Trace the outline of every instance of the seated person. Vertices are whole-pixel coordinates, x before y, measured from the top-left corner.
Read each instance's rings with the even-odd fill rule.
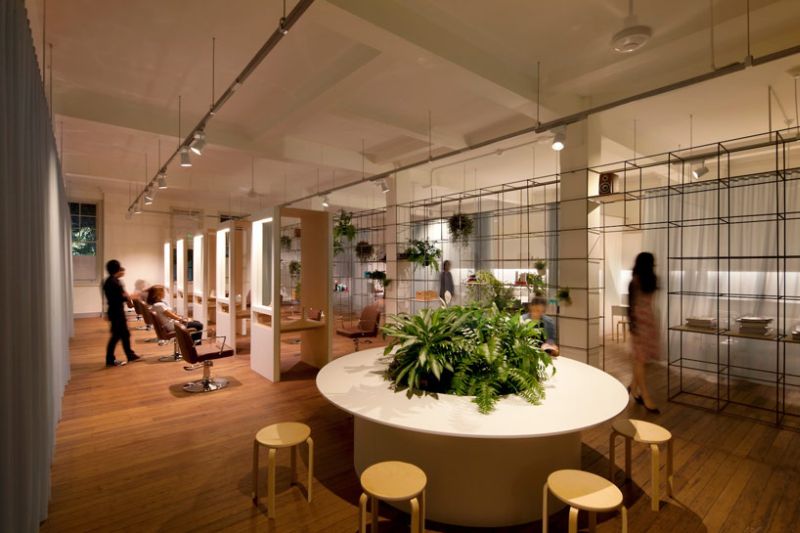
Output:
[[[528,304],[528,312],[522,315],[523,320],[528,320],[539,323],[544,328],[545,334],[545,341],[540,347],[552,356],[559,356],[559,349],[555,342],[556,332],[555,320],[545,314],[547,303],[547,299],[540,297],[534,297]]]
[[[153,285],[148,291],[148,298],[147,302],[151,307],[160,323],[165,329],[171,332],[175,330],[174,322],[178,321],[186,325],[188,329],[197,330],[190,333],[195,343],[199,342],[202,337],[203,324],[198,321],[192,321],[175,313],[168,304],[164,301],[165,289],[164,285]]]
[[[134,290],[135,288],[132,298],[141,300],[143,302],[147,302],[148,289],[147,289],[145,280],[139,279],[135,281]]]

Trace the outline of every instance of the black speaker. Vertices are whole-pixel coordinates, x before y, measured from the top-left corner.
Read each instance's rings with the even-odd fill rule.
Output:
[[[614,182],[617,177],[617,175],[613,173],[601,173],[599,176],[599,195],[610,195],[614,193]]]

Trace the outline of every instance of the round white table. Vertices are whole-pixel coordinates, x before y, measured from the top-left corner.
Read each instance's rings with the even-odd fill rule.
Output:
[[[431,394],[408,397],[405,392],[394,392],[383,374],[388,362],[383,356],[381,347],[353,353],[334,360],[319,372],[316,382],[321,393],[336,406],[354,415],[354,467],[359,474],[370,465],[384,460],[402,460],[419,466],[428,474],[427,517],[438,522],[468,526],[495,527],[525,523],[541,518],[541,491],[547,476],[554,470],[581,467],[581,431],[607,421],[619,414],[629,404],[626,388],[614,377],[594,367],[562,357],[554,359],[557,373],[546,382],[546,396],[540,405],[532,405],[514,395],[501,399],[492,414],[480,414],[471,397]],[[554,512],[560,508],[554,499],[550,508]]]

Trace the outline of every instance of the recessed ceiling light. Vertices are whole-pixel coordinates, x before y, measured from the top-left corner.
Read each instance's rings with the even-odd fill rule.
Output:
[[[625,28],[614,35],[611,41],[611,45],[614,51],[621,54],[626,54],[631,53],[643,47],[650,39],[652,35],[652,30],[647,26],[637,25]]]

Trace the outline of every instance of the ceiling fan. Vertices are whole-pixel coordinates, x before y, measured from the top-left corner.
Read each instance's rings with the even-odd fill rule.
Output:
[[[258,199],[265,198],[268,194],[256,191],[254,181],[254,156],[251,160],[251,185],[249,189],[242,187],[239,189],[246,192],[245,196],[252,199]]]

